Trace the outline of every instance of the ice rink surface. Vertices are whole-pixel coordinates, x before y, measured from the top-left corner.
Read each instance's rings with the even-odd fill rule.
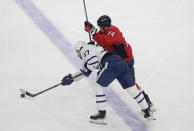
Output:
[[[83,24],[85,20],[84,8],[81,0],[0,0],[0,131],[87,131],[184,131],[194,131],[194,106],[193,102],[194,98],[194,19],[194,2],[191,0],[103,0],[86,0],[88,15],[90,21],[95,25],[98,17],[104,14],[109,15],[112,19],[112,24],[118,26],[123,33],[127,41],[131,44],[135,58],[136,81],[142,86],[149,95],[157,108],[156,121],[148,121],[144,119],[139,107],[133,100],[119,85],[117,81],[113,82],[106,90],[108,98],[108,109],[107,119],[108,125],[104,126],[89,123],[89,115],[97,112],[96,107],[93,86],[95,78],[90,79],[86,78],[69,86],[61,86],[48,92],[34,98],[28,98],[22,99],[19,95],[19,87],[34,93],[45,89],[60,82],[63,77],[70,73],[75,73],[78,69],[80,62],[73,50],[74,43],[79,40],[89,40],[88,35],[83,29]],[[37,16],[39,12],[43,16]],[[121,103],[126,106],[120,107]],[[125,116],[121,113],[127,112]],[[119,101],[119,104],[114,104]]]

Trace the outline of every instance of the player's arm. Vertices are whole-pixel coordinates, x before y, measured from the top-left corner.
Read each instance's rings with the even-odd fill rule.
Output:
[[[85,24],[85,31],[89,33],[93,36],[93,38],[99,45],[104,46],[105,43],[107,47],[108,46],[111,45],[111,44],[116,42],[117,40],[118,35],[118,31],[117,28],[114,27],[110,29],[107,30],[109,30],[107,34],[99,33],[97,33],[97,30],[95,26],[88,21],[85,21],[84,26]]]
[[[81,49],[81,54],[83,58],[84,62],[84,64],[83,68],[80,69],[80,70],[85,76],[89,76],[91,74],[92,70],[96,69],[97,68],[99,64],[97,56],[95,52],[95,46],[94,48],[91,44],[90,46],[87,47],[89,48],[86,48],[82,50]]]
[[[95,26],[88,21],[85,21],[84,23],[85,27],[85,31],[91,34],[92,35],[94,40],[100,45],[104,47],[106,46],[110,46],[114,43],[115,43],[119,42],[120,32],[118,28],[114,26],[110,26],[112,27],[106,30],[108,31],[105,32],[109,32],[105,34],[100,31],[97,34],[97,30]]]
[[[69,85],[73,83],[74,82],[76,82],[82,79],[84,76],[82,72],[78,72],[74,74],[69,74],[64,77],[61,81],[62,81],[61,84],[61,85],[65,85],[63,86],[68,85]]]

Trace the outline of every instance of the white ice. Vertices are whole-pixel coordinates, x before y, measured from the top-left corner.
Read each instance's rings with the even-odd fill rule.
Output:
[[[59,82],[63,76],[69,73],[73,73],[77,71],[61,52],[55,46],[49,39],[34,23],[15,2],[14,0],[1,0],[0,3],[0,131],[100,131],[123,131],[131,130],[115,112],[111,107],[108,107],[108,125],[104,126],[92,124],[88,122],[89,115],[96,112],[96,108],[94,94],[91,84],[85,79],[70,86],[60,87],[34,98],[29,98],[23,99],[19,97],[19,88],[25,89],[31,92],[35,92],[43,90]],[[112,23],[118,26],[123,33],[127,41],[132,45],[135,58],[136,81],[145,89],[153,101],[157,109],[156,117],[157,121],[148,121],[144,120],[138,106],[136,104],[119,85],[116,81],[110,85],[112,88],[150,129],[150,131],[194,131],[194,106],[193,102],[194,98],[194,0],[94,0],[86,0],[86,2],[89,20],[96,25],[96,21],[99,16],[106,14],[112,18]],[[73,46],[74,43],[79,40],[88,40],[88,35],[83,29],[83,24],[85,17],[82,0],[32,0],[33,2]]]

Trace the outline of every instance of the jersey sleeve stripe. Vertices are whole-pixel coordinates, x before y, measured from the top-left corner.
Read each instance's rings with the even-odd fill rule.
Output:
[[[88,61],[92,60],[94,58],[98,56],[93,56],[89,58],[86,62],[88,63]]]
[[[88,63],[88,65],[92,65],[98,63],[98,61],[96,61],[92,63]]]

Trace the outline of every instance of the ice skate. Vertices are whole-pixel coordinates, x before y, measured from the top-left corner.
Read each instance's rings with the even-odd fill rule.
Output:
[[[92,123],[106,125],[107,124],[105,118],[106,120],[106,111],[105,110],[103,111],[99,111],[97,114],[93,115],[90,116],[90,122]]]
[[[156,112],[156,109],[153,103],[152,102],[148,102],[150,103],[147,103],[149,107],[151,112],[154,113],[152,112]],[[142,111],[143,112],[144,112],[143,108]]]
[[[155,108],[153,103],[151,101],[148,95],[143,91],[141,92],[143,93],[145,100],[146,98],[146,101],[150,109],[150,111],[155,112],[156,110],[156,108]],[[142,111],[143,111],[143,110],[142,109]]]
[[[156,120],[156,119],[153,114],[153,113],[150,109],[150,107],[147,108],[141,111],[145,112],[144,113],[144,118],[145,118],[149,120]]]

